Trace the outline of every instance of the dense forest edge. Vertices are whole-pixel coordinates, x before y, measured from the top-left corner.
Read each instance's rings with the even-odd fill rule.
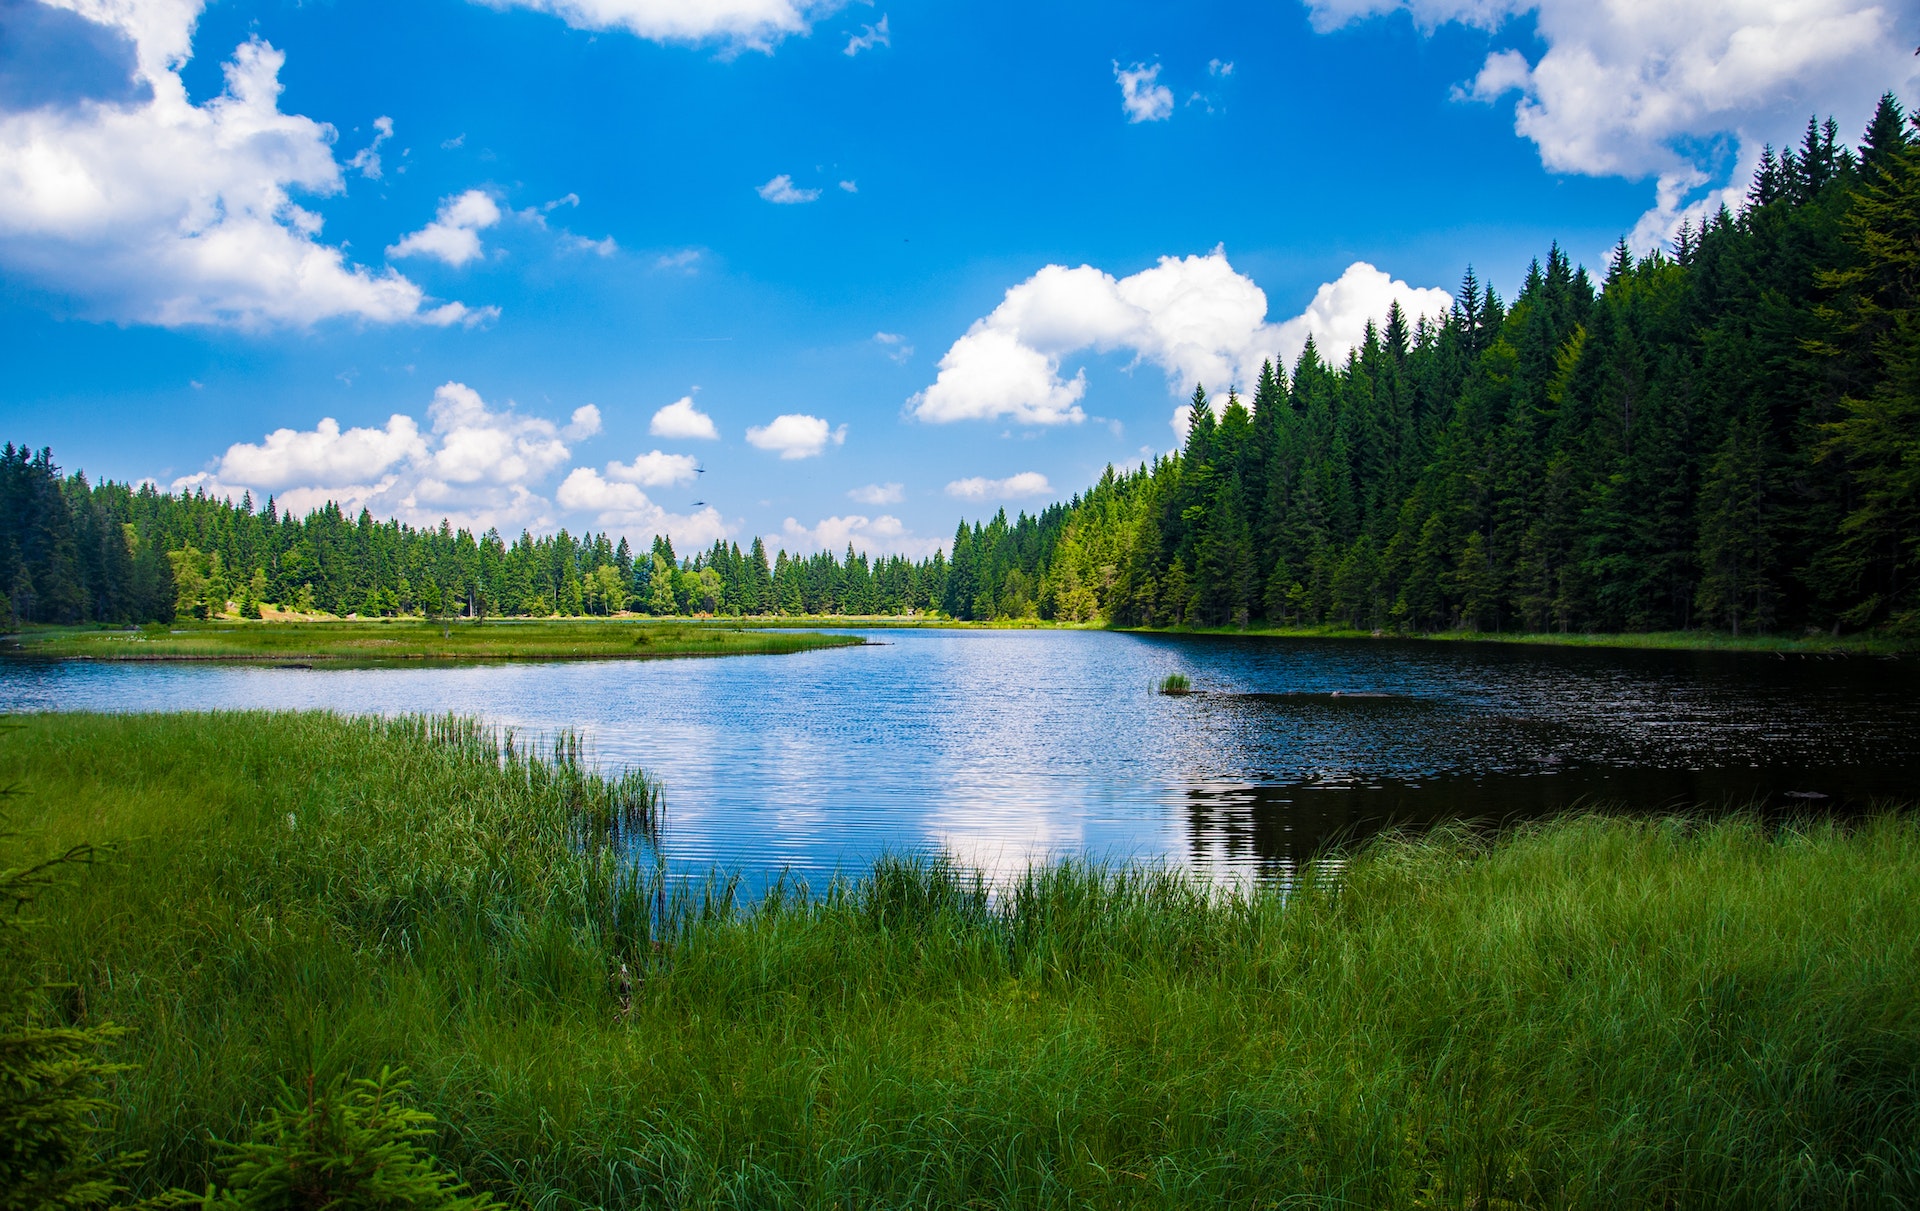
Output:
[[[1029,870],[999,888],[942,859],[888,859],[827,889],[785,882],[751,900],[727,880],[668,884],[629,851],[658,822],[659,787],[644,777],[595,775],[567,737],[541,748],[469,721],[255,713],[19,716],[0,741],[0,891],[18,871],[41,871],[28,913],[1,915],[0,1070],[59,1051],[61,1080],[0,1081],[0,1120],[29,1093],[69,1113],[32,1153],[0,1149],[0,1174],[92,1187],[58,1205],[285,1206],[289,1171],[316,1189],[310,1205],[456,1208],[455,1185],[522,1207],[1256,1206],[1281,1189],[1299,1206],[1898,1207],[1920,1199],[1920,1016],[1911,993],[1920,975],[1920,819],[1909,813],[1771,826],[1754,817],[1576,816],[1480,838],[1466,831],[1384,835],[1290,880],[1221,889],[1180,870],[1071,862]],[[422,1189],[375,1199],[366,1190],[400,1173]]]
[[[506,537],[349,516],[332,504],[297,518],[276,507],[62,475],[49,450],[8,445],[0,462],[0,622],[119,622],[239,616],[938,615],[960,620],[1055,620],[1137,627],[1334,628],[1367,632],[1612,633],[1713,631],[1735,636],[1920,636],[1920,132],[1889,93],[1855,149],[1811,119],[1799,148],[1765,152],[1743,207],[1681,228],[1670,251],[1636,258],[1622,241],[1598,283],[1555,245],[1508,304],[1468,271],[1449,315],[1411,321],[1395,306],[1338,365],[1309,344],[1291,367],[1266,365],[1248,398],[1196,393],[1184,448],[1132,470],[1111,469],[1086,493],[1038,512],[959,526],[949,551],[926,558],[768,554],[760,538],[679,556],[665,535],[641,553],[605,534]]]

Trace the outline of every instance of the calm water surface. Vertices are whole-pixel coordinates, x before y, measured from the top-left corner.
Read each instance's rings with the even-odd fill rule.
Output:
[[[1179,862],[1221,875],[1283,875],[1330,840],[1454,817],[1520,819],[1582,802],[1623,802],[1645,809],[1761,802],[1773,809],[1855,809],[1881,798],[1914,799],[1920,778],[1920,665],[1913,661],[1546,649],[1493,645],[1146,637],[1099,632],[866,631],[874,646],[778,657],[358,669],[0,662],[0,711],[321,707],[347,711],[469,713],[537,735],[577,728],[600,764],[642,766],[663,780],[669,801],[663,848],[678,869],[738,871],[755,884],[784,868],[814,879],[859,868],[881,851],[940,849],[994,872],[1060,853]],[[1186,699],[1157,696],[1150,687],[1171,672],[1186,673],[1199,691]]]

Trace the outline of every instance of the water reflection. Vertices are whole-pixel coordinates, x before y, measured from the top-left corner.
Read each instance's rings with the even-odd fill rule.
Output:
[[[1855,809],[1877,798],[1912,798],[1920,765],[1920,667],[1914,663],[1442,644],[1170,638],[1090,632],[876,632],[885,645],[773,658],[419,668],[291,669],[0,663],[0,710],[322,707],[351,711],[473,713],[529,733],[581,730],[596,761],[649,768],[667,787],[666,856],[680,870],[739,869],[752,887],[786,867],[818,886],[888,850],[938,849],[995,873],[1060,853],[1180,862],[1225,878],[1284,878],[1336,841],[1457,818],[1495,822],[1530,818],[1584,803],[1625,803],[1643,811],[1755,801],[1774,810]],[[1177,671],[1197,688],[1186,698],[1161,697],[1151,687]]]

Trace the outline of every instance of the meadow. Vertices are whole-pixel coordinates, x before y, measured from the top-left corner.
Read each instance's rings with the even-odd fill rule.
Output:
[[[23,628],[0,651],[16,656],[116,661],[222,661],[380,663],[415,661],[456,661],[622,659],[789,653],[862,644],[858,636],[749,630],[733,623],[625,620],[489,620],[485,622],[397,619],[290,622],[181,622],[140,626],[42,626]]]
[[[642,856],[671,803],[644,775],[598,776],[566,736],[540,746],[463,721],[230,713],[16,716],[0,739],[0,782],[13,788],[0,868],[87,843],[103,848],[32,907],[37,922],[0,962],[45,984],[45,1020],[125,1027],[112,1044],[110,1147],[143,1150],[133,1193],[204,1185],[218,1140],[240,1137],[282,1083],[407,1068],[437,1125],[432,1150],[473,1186],[525,1207],[1278,1207],[1895,1207],[1920,1198],[1920,820],[1893,811],[1847,825],[1587,815],[1485,837],[1460,830],[1376,840],[1292,885],[1218,889],[1177,871],[1061,863],[996,888],[938,858],[895,858],[829,888],[782,887],[749,905],[722,879],[670,886]]]

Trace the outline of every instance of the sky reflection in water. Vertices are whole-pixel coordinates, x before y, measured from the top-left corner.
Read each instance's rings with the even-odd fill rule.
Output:
[[[1392,822],[1525,818],[1583,802],[1618,801],[1648,809],[1764,800],[1774,807],[1857,807],[1877,798],[1911,798],[1920,766],[1920,668],[1916,663],[1400,642],[1274,641],[1035,631],[873,631],[874,647],[767,658],[315,670],[178,665],[0,664],[0,710],[322,707],[346,711],[469,713],[537,735],[576,727],[601,764],[641,766],[662,778],[669,802],[665,852],[680,870],[737,869],[754,885],[785,867],[813,881],[859,869],[881,851],[945,849],[967,863],[1001,873],[1062,852],[1186,863],[1222,876],[1281,875],[1334,838],[1364,836]],[[1172,671],[1187,674],[1198,692],[1184,699],[1159,696],[1151,688]]]

